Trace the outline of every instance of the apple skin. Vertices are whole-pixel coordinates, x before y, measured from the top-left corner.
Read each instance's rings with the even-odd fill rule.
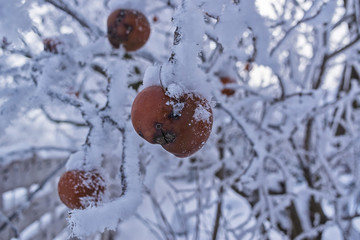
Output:
[[[150,35],[151,28],[149,23],[145,15],[137,10],[129,9],[117,9],[110,14],[107,20],[107,27],[108,39],[111,44],[114,48],[119,48],[122,44],[126,51],[135,51],[139,49],[144,46],[148,39]]]
[[[131,112],[131,117],[133,126],[136,132],[148,142],[154,144],[160,144],[164,149],[178,157],[182,158],[190,156],[203,147],[211,132],[213,120],[211,107],[207,100],[198,94],[191,93],[185,94],[177,99],[169,97],[161,86],[150,86],[141,91],[134,100]],[[200,120],[196,118],[196,110],[200,108],[208,117]],[[176,106],[183,106],[181,110],[176,113],[172,104],[176,104]]]
[[[105,190],[105,183],[103,178],[100,173],[96,170],[87,171],[81,170],[71,170],[64,173],[60,178],[58,185],[58,193],[61,201],[68,207],[72,209],[83,209],[91,205],[97,205],[101,200]]]

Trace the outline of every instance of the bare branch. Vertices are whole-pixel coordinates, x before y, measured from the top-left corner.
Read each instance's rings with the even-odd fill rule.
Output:
[[[57,124],[68,124],[73,125],[77,127],[87,127],[89,126],[85,123],[82,123],[69,120],[61,120],[53,118],[45,109],[43,105],[41,108],[41,109],[45,115],[48,119],[49,120],[52,122],[56,123]]]

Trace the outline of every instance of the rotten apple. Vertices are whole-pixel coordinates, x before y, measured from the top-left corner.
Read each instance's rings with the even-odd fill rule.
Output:
[[[149,37],[150,33],[150,25],[145,15],[137,10],[129,9],[117,9],[110,14],[107,20],[107,27],[108,39],[111,44],[114,48],[119,48],[122,44],[126,51],[133,51],[137,50],[143,46],[147,41]]]

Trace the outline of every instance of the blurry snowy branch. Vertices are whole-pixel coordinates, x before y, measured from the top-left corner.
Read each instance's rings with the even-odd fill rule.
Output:
[[[100,37],[105,35],[104,31],[102,30],[97,26],[92,23],[91,23],[80,13],[75,10],[75,6],[73,7],[72,7],[63,1],[61,0],[46,0],[44,1],[49,3],[55,7],[69,15],[73,18],[83,27],[89,30],[88,36],[92,38],[94,37],[93,34],[95,34],[96,38]]]

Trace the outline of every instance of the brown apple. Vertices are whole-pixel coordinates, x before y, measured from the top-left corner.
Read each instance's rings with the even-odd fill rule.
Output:
[[[131,117],[133,126],[137,133],[147,141],[153,144],[160,144],[164,149],[178,157],[188,157],[203,147],[209,136],[211,131],[213,120],[211,107],[206,99],[199,94],[191,93],[187,93],[177,98],[169,97],[161,86],[150,86],[141,91],[135,99],[132,106]]]
[[[137,10],[129,9],[117,9],[110,14],[107,20],[107,27],[108,39],[111,44],[114,48],[118,48],[123,45],[126,51],[133,51],[137,50],[143,46],[147,41],[149,37],[150,33],[150,25],[145,15]]]
[[[91,205],[97,205],[98,202],[101,201],[105,188],[105,183],[103,178],[100,173],[96,170],[87,171],[83,170],[71,170],[64,173],[60,178],[58,185],[58,193],[61,201],[68,207],[72,209],[83,209]]]
[[[231,88],[226,87],[227,84],[232,84],[237,82],[234,79],[227,76],[223,76],[219,78],[221,79],[220,80],[224,86],[224,87],[221,91],[222,94],[229,96],[231,96],[235,94],[235,90]]]

